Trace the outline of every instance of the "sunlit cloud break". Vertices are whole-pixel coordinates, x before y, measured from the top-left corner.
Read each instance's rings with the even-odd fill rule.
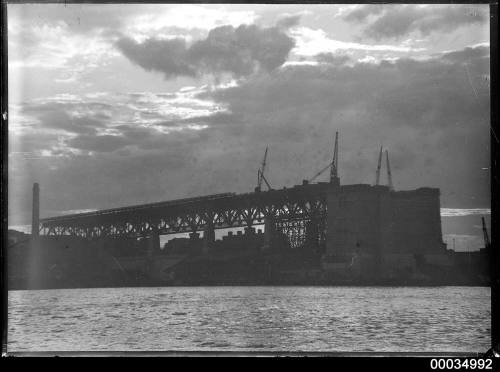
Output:
[[[441,208],[441,216],[444,217],[460,217],[472,215],[490,215],[491,213],[491,209],[479,209],[481,208],[474,209],[470,209],[450,208]]]
[[[357,50],[370,51],[406,53],[413,52],[420,52],[425,50],[425,48],[413,48],[408,46],[398,45],[376,44],[366,44],[354,42],[347,42],[333,39],[329,37],[326,32],[320,29],[313,29],[305,27],[300,27],[291,31],[291,34],[295,37],[296,45],[293,51],[298,55],[309,56],[316,55],[320,53],[331,52],[335,52],[339,50]]]

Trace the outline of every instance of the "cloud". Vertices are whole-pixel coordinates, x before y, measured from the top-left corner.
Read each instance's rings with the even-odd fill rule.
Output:
[[[331,158],[333,134],[337,128],[341,132],[340,171],[342,183],[373,183],[379,144],[389,149],[396,189],[411,189],[421,186],[440,186],[443,206],[466,208],[489,207],[489,171],[489,138],[488,133],[489,87],[484,82],[489,75],[489,48],[483,45],[429,56],[442,48],[412,37],[402,42],[355,40],[353,34],[359,27],[349,27],[340,18],[353,9],[346,8],[334,19],[335,6],[307,7],[302,6],[152,5],[21,5],[9,4],[9,82],[14,82],[9,97],[9,117],[9,222],[27,223],[30,219],[31,182],[39,181],[42,189],[42,215],[47,216],[69,210],[111,207],[222,192],[250,192],[255,186],[256,174],[266,146],[270,146],[268,179],[274,187],[293,186],[327,165]],[[446,48],[454,49],[483,40],[477,37],[467,38],[469,27],[463,33],[450,35]],[[359,18],[367,28],[386,12],[385,6],[380,13]],[[197,86],[220,81],[228,84]]]
[[[278,20],[276,26],[285,30],[289,29],[289,28],[297,26],[300,22],[300,18],[302,17],[302,14],[296,14],[294,15],[289,15],[285,16]]]
[[[187,60],[188,51],[185,40],[180,38],[171,40],[164,40],[148,39],[142,43],[138,43],[131,39],[124,37],[117,41],[116,46],[126,57],[143,68],[149,71],[162,71],[167,79],[178,76],[196,76],[197,72],[195,68]]]
[[[237,26],[254,22],[257,18],[254,11],[229,9],[224,5],[210,5],[186,4],[182,5],[140,4],[131,4],[120,6],[113,4],[9,4],[8,30],[9,34],[9,74],[19,69],[26,77],[26,70],[44,70],[44,74],[50,73],[56,75],[49,81],[70,86],[77,84],[81,87],[85,84],[92,84],[91,73],[97,73],[111,64],[116,63],[122,55],[113,46],[117,38],[124,35],[132,40],[145,40],[153,37],[162,38],[205,38],[209,30],[221,25]]]
[[[9,32],[16,32],[34,25],[41,27],[56,25],[67,27],[70,32],[77,34],[102,33],[111,31],[118,32],[125,32],[132,36],[147,35],[151,36],[163,32],[167,29],[203,29],[208,30],[223,24],[237,26],[244,24],[254,23],[257,17],[254,11],[231,9],[224,5],[182,4],[126,4],[122,5],[110,4],[45,4],[41,5],[23,4],[9,4]]]
[[[180,132],[200,130],[218,124],[207,120],[202,124],[189,119],[195,117],[209,117],[214,114],[224,111],[224,108],[210,100],[202,100],[194,97],[206,88],[193,87],[168,94],[156,94],[140,92],[125,94],[95,93],[81,96],[61,95],[35,100],[12,106],[13,117],[11,118],[13,125],[9,128],[11,153],[16,159],[50,156],[70,156],[94,153],[107,153],[130,147],[146,151],[154,151],[171,141],[170,137],[174,132],[178,137]]]
[[[118,54],[110,45],[110,41],[96,33],[90,33],[84,34],[75,32],[66,22],[44,23],[30,23],[20,17],[23,21],[17,24],[15,18],[9,14],[9,48],[9,69],[22,68],[35,68],[60,72],[59,81],[74,81],[79,75],[86,74],[95,69],[106,64]],[[85,48],[80,47],[85,44]]]
[[[150,38],[141,43],[123,36],[116,44],[117,48],[130,60],[148,71],[155,71],[163,73],[166,79],[181,76],[188,76],[193,77],[208,74],[220,75],[226,73],[238,77],[247,76],[257,71],[272,71],[283,64],[294,45],[293,39],[288,36],[278,27],[262,28],[255,25],[242,25],[236,28],[232,26],[223,26],[212,29],[206,38],[195,42],[190,45],[183,39],[179,38],[168,40]]]
[[[72,133],[85,134],[89,135],[94,134],[97,132],[96,128],[102,128],[104,124],[100,121],[89,117],[71,117],[66,111],[53,111],[44,112],[40,114],[39,118],[43,127],[51,129],[60,129]]]
[[[357,6],[352,6],[344,8],[341,13],[342,18],[347,21],[352,22],[356,21],[357,22],[365,21],[369,16],[373,16],[380,15],[385,9],[385,7],[381,5],[355,5]]]
[[[207,31],[222,25],[229,25],[235,27],[245,24],[251,24],[255,22],[257,18],[255,11],[231,9],[224,5],[181,4],[176,4],[175,6],[167,5],[162,6],[154,5],[147,8],[134,6],[133,8],[135,12],[143,12],[129,23],[130,28],[128,33],[133,36],[142,35],[151,36],[174,30],[182,31],[199,29]]]
[[[155,126],[143,127],[131,124],[111,125],[107,122],[106,129],[116,134],[48,134],[47,130],[35,133],[28,131],[12,138],[11,149],[34,151],[33,154],[22,153],[9,155],[9,224],[22,224],[18,221],[28,221],[31,209],[30,188],[33,182],[40,182],[41,188],[42,216],[56,215],[65,210],[90,209],[99,209],[197,195],[206,191],[202,182],[193,182],[193,175],[203,157],[199,157],[199,149],[206,138],[201,130],[189,129],[189,125],[179,122],[174,132],[161,132]]]
[[[210,98],[224,105],[236,120],[220,134],[226,141],[237,141],[230,136],[243,137],[250,143],[240,150],[252,152],[252,157],[258,156],[250,147],[270,145],[270,177],[277,185],[293,185],[310,176],[327,164],[331,156],[332,138],[335,129],[341,132],[341,153],[340,170],[342,183],[373,183],[374,179],[378,146],[382,144],[389,149],[396,189],[412,189],[424,186],[440,187],[444,205],[489,205],[489,173],[483,170],[489,163],[489,90],[479,84],[484,76],[489,74],[487,51],[483,46],[453,52],[453,59],[448,53],[425,59],[401,59],[371,63],[289,65],[265,76],[255,76],[234,87],[202,93],[201,97]],[[469,75],[463,65],[469,65]],[[475,86],[477,97],[473,91],[471,85]]]
[[[462,5],[453,4],[441,5],[376,5],[370,4],[358,7],[343,13],[343,19],[350,22],[363,22],[367,23],[362,34],[366,37],[378,40],[385,38],[399,38],[413,32],[417,32],[425,36],[434,32],[450,32],[460,27],[481,23],[488,22],[488,6]]]
[[[479,62],[482,62],[482,64],[489,63],[489,58],[490,50],[489,45],[480,45],[472,47],[467,47],[463,49],[459,50],[444,52],[442,55],[442,59],[446,60],[452,63],[467,64],[471,64]]]
[[[360,116],[365,111],[390,116],[392,126],[440,127],[453,125],[458,121],[466,122],[470,118],[477,116],[477,109],[488,109],[488,101],[483,96],[481,101],[482,107],[473,99],[467,75],[461,64],[468,61],[474,65],[473,82],[480,80],[482,75],[489,72],[488,65],[478,58],[471,58],[471,51],[467,49],[461,54],[457,52],[454,63],[450,65],[448,55],[424,61],[405,59],[386,61],[376,64],[357,64],[353,66],[306,66],[290,66],[282,69],[271,76],[257,77],[241,85],[207,94],[222,103],[228,104],[232,113],[263,109],[283,110],[293,107],[318,105],[332,110],[356,107]],[[485,56],[485,50],[482,46],[474,49],[474,55]],[[436,111],[448,120],[440,120]],[[458,111],[456,106],[461,106],[462,110]]]

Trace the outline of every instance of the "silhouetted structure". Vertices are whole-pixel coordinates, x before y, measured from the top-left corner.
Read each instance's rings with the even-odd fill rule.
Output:
[[[311,179],[291,188],[260,190],[263,179],[268,149],[258,173],[258,185],[254,192],[244,194],[226,193],[104,210],[87,213],[45,218],[38,225],[38,184],[33,185],[33,231],[41,231],[40,246],[56,258],[46,261],[51,262],[64,254],[84,260],[104,262],[121,276],[131,272],[165,282],[184,271],[183,282],[218,283],[224,278],[224,283],[241,283],[246,274],[250,285],[253,280],[265,283],[265,279],[279,282],[283,277],[276,273],[296,273],[309,265],[318,281],[426,279],[431,275],[446,275],[457,265],[447,252],[442,240],[439,189],[424,188],[408,191],[394,191],[387,152],[388,186],[360,184],[354,185],[341,185],[338,170],[339,144],[336,132],[332,162]],[[233,236],[231,232],[220,241],[215,239],[215,229],[244,227],[246,233]],[[188,233],[190,238],[172,240],[161,250],[160,235]],[[330,182],[310,183],[329,168]],[[380,149],[376,183],[379,181],[382,153]],[[264,230],[255,231],[254,226],[261,226]],[[262,274],[253,276],[254,271]],[[204,266],[212,269],[206,272]]]

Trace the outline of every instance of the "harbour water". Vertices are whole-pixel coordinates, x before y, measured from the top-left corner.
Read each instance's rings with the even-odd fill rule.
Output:
[[[160,288],[116,288],[8,291],[8,351],[280,351],[328,351],[431,352],[435,351],[462,352],[485,352],[490,346],[490,289],[486,287],[164,287]]]

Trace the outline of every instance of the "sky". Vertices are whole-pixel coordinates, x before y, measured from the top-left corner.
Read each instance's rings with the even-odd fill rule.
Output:
[[[9,226],[29,225],[31,217],[31,190],[33,182],[40,182],[41,217],[226,192],[251,192],[256,185],[256,174],[265,150],[269,146],[267,179],[274,188],[290,187],[312,177],[331,161],[335,131],[340,131],[339,172],[341,184],[374,183],[379,147],[388,149],[395,190],[440,187],[443,229],[446,241],[453,239],[464,250],[481,246],[480,215],[490,216],[490,131],[489,10],[487,5],[289,5],[249,4],[241,5],[8,4],[9,174]],[[381,179],[386,182],[385,167]]]

